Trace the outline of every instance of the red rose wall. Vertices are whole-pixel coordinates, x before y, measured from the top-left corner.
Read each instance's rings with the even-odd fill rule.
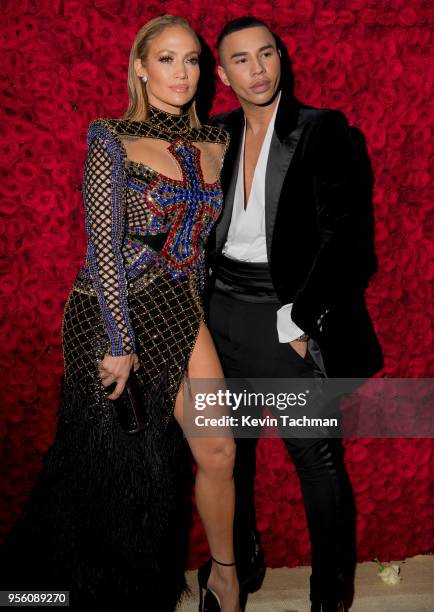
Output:
[[[129,49],[137,30],[149,19],[166,12],[185,16],[212,47],[224,22],[248,13],[266,20],[286,44],[294,66],[297,97],[311,105],[340,109],[365,135],[376,179],[374,204],[379,268],[367,292],[368,304],[386,355],[383,374],[392,377],[421,377],[433,375],[433,358],[429,312],[430,248],[433,227],[429,200],[430,109],[427,103],[432,80],[429,63],[430,23],[434,9],[421,0],[350,0],[346,1],[212,0],[159,0],[2,1],[0,46],[2,114],[0,126],[1,186],[0,248],[1,252],[1,416],[0,534],[5,534],[22,508],[40,469],[41,459],[53,437],[62,367],[61,328],[63,306],[85,253],[81,185],[88,121],[103,116],[119,117],[127,105],[126,77]],[[432,509],[429,498],[433,445],[430,439],[346,439],[346,461],[356,494],[357,510],[358,558],[390,560],[432,551]],[[258,446],[257,509],[268,566],[310,564],[310,546],[298,479],[280,440],[262,440]],[[197,515],[191,536],[191,568],[206,556],[207,544]],[[219,85],[213,111],[224,111],[236,103],[229,91]],[[346,338],[337,339],[345,349]]]

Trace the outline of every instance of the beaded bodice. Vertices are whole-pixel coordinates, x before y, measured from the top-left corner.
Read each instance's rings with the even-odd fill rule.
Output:
[[[224,130],[209,126],[190,128],[188,115],[172,115],[153,108],[147,121],[101,119],[91,122],[88,133],[88,149],[85,167],[84,194],[86,228],[88,239],[86,262],[77,278],[76,287],[96,292],[110,341],[112,355],[127,354],[135,350],[135,340],[128,313],[128,292],[140,287],[140,283],[163,272],[176,279],[192,275],[199,280],[199,291],[203,282],[205,270],[205,243],[211,229],[220,214],[223,198],[217,175],[212,183],[204,181],[201,143],[218,143],[227,147],[228,136]],[[151,165],[129,159],[124,140],[135,141],[157,143],[179,170],[179,175],[175,178],[159,172]]]

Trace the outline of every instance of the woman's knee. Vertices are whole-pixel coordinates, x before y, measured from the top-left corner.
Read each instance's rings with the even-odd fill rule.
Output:
[[[236,450],[236,446],[232,437],[226,438],[210,439],[202,439],[203,444],[197,445],[195,449],[192,449],[194,457],[200,470],[209,471],[230,472],[231,475],[234,469]]]

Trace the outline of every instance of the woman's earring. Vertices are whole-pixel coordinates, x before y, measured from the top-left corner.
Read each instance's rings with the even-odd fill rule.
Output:
[[[143,76],[141,77],[145,85],[147,82],[148,78],[147,76]]]

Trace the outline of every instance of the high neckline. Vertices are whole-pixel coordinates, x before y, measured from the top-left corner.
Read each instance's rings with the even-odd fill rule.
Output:
[[[170,134],[182,134],[188,132],[191,128],[190,123],[190,119],[188,111],[184,112],[179,115],[173,114],[158,108],[150,105],[150,113],[147,121],[159,129]]]

